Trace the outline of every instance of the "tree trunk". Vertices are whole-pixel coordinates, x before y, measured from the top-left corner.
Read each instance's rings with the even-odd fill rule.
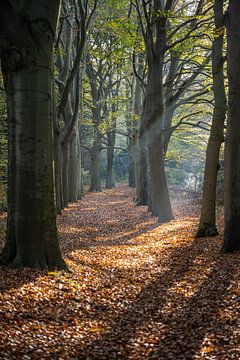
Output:
[[[82,156],[81,141],[80,137],[81,135],[80,128],[79,126],[78,133],[78,147],[79,161],[78,159],[79,169],[80,173],[78,179],[78,195],[77,199],[80,200],[84,195],[84,188],[82,172]]]
[[[107,132],[107,169],[106,184],[106,188],[110,189],[115,186],[114,176],[113,171],[114,151],[116,138],[116,120],[115,115],[113,115],[111,120],[111,130]],[[116,110],[115,104],[112,104],[112,113],[114,114]]]
[[[128,183],[129,187],[135,187],[135,174],[134,153],[134,139],[135,125],[136,121],[131,115],[126,117],[127,123],[127,133],[128,131],[127,143],[129,159],[128,168]],[[131,84],[131,88],[130,86],[131,91],[129,91],[129,83],[126,79],[126,98],[130,98],[131,99],[130,103],[130,107],[134,112],[135,98],[135,82],[133,77]]]
[[[63,208],[67,208],[68,207],[69,191],[69,177],[68,179],[69,171],[69,144],[65,145],[67,146],[62,147],[62,190],[63,204]]]
[[[135,187],[136,184],[135,179],[135,171],[134,156],[134,152],[133,137],[129,138],[129,148],[128,146],[129,152],[129,160],[128,177],[128,181],[129,187]]]
[[[69,168],[69,172],[68,176],[69,182],[69,201],[71,202],[75,202],[78,200],[79,188],[79,177],[81,176],[79,157],[79,146],[77,136],[77,132],[73,135],[72,140],[70,145]]]
[[[163,62],[160,55],[157,57],[153,57],[149,77],[149,81],[146,89],[145,102],[146,100],[145,115],[145,123],[147,124],[148,146],[149,172],[150,176],[149,187],[149,209],[154,216],[158,216],[160,222],[165,222],[170,221],[173,217],[166,178],[164,162],[163,143],[163,119],[164,113],[163,98],[162,75],[162,66]]]
[[[52,84],[52,107],[53,121],[54,151],[54,177],[55,199],[56,214],[61,214],[62,207],[61,188],[61,180],[60,159],[60,132],[57,125],[56,101],[55,85],[54,68],[54,64],[52,64],[52,80],[51,78]]]
[[[62,176],[61,177],[62,168],[61,163],[62,165],[61,155],[62,157],[61,151],[61,147],[59,141],[59,134],[55,132],[54,135],[54,167],[55,187],[55,196],[56,210],[57,214],[61,214],[61,210],[63,209],[62,188],[61,182]]]
[[[140,202],[139,201],[141,188],[140,183],[140,168],[141,164],[140,159],[140,145],[139,134],[141,114],[142,102],[142,90],[140,80],[136,77],[134,93],[133,111],[135,118],[133,121],[132,140],[133,151],[132,149],[134,164],[134,178],[136,190],[136,203]],[[136,59],[137,61],[138,73],[140,77],[143,77],[143,73],[144,61],[142,55],[139,55]],[[145,201],[147,205],[147,200],[148,196],[147,195]],[[148,193],[148,190],[146,186],[146,193]],[[148,166],[146,161],[146,170]],[[146,173],[147,176],[147,170]]]
[[[101,169],[100,164],[101,144],[101,138],[99,133],[97,129],[95,136],[94,142],[91,151],[91,180],[90,187],[89,191],[94,191],[99,192],[97,191],[102,191],[101,183],[100,170]]]
[[[136,197],[137,195],[136,203],[139,205],[148,205],[149,198],[148,193],[149,176],[148,175],[149,171],[148,170],[148,154],[147,135],[147,131],[145,130],[139,134],[138,142],[139,146],[139,150],[138,148],[139,154],[139,161],[138,165],[139,165],[137,170],[136,173],[139,177],[138,181],[138,185],[136,189]]]
[[[173,219],[167,183],[165,171],[164,159],[163,146],[163,139],[159,122],[155,122],[155,123],[148,131],[148,153],[150,173],[149,190],[149,211],[151,211],[153,215],[158,217],[160,222],[163,223]]]
[[[240,251],[240,166],[239,162],[240,154],[240,74],[240,63],[239,59],[240,45],[240,4],[239,0],[231,0],[226,14],[227,40],[228,77],[229,91],[227,131],[225,145],[225,161],[224,159],[225,177],[224,199],[225,205],[225,227],[224,242],[222,250],[224,252]]]
[[[114,182],[113,167],[114,154],[115,136],[115,130],[114,133],[111,132],[107,134],[108,139],[107,156],[107,171],[106,184],[106,188],[109,189],[113,188],[115,186]]]
[[[166,108],[164,112],[164,122],[163,141],[163,146],[164,156],[166,156],[169,144],[173,131],[171,128],[174,114],[174,108],[171,106],[168,107],[170,108]]]
[[[223,30],[222,26],[223,12],[223,1],[215,2],[215,25],[218,36],[214,38],[212,53],[212,66],[213,82],[214,98],[215,102],[212,125],[207,148],[205,169],[203,191],[201,214],[200,220],[196,237],[214,236],[218,234],[216,226],[216,191],[217,175],[219,167],[219,152],[224,136],[224,124],[226,113],[226,101],[223,66],[224,63],[223,58]]]
[[[1,256],[1,264],[13,267],[29,267],[43,269],[66,268],[59,248],[56,224],[56,215],[54,199],[53,164],[53,125],[51,119],[51,72],[53,37],[52,31],[55,29],[59,5],[59,1],[52,1],[50,7],[47,1],[42,1],[40,5],[37,1],[28,1],[24,6],[24,16],[28,21],[22,22],[22,17],[14,10],[8,1],[3,1],[0,10],[0,30],[6,40],[15,45],[8,48],[1,49],[1,61],[7,95],[9,140],[8,193],[8,203],[7,240]]]
[[[136,182],[137,186],[136,187],[136,205],[148,205],[149,198],[148,193],[149,181],[148,158],[148,152],[147,133],[145,119],[145,99],[143,102],[141,114],[140,119],[140,126],[136,143],[137,147],[135,153],[135,160],[136,168],[135,173],[137,177]]]
[[[134,166],[134,176],[135,180],[136,196],[136,203],[139,201],[137,200],[140,192],[140,165],[139,146],[139,141],[138,136],[139,138],[138,132],[135,132],[134,136],[133,134],[133,148]]]

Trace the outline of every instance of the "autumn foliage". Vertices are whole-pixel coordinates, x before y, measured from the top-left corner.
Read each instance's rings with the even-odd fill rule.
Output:
[[[59,219],[59,228],[62,248],[70,273],[40,272],[28,269],[20,270],[1,269],[0,294],[0,359],[192,359],[239,359],[240,353],[239,300],[240,296],[239,275],[239,254],[223,255],[219,253],[222,243],[222,223],[221,216],[219,221],[220,235],[215,238],[195,239],[193,235],[196,229],[198,208],[190,200],[180,195],[174,195],[175,220],[159,226],[155,218],[150,217],[145,207],[137,207],[132,202],[133,192],[124,186],[116,189],[87,195],[83,200],[70,206]],[[1,226],[6,220],[1,217]]]

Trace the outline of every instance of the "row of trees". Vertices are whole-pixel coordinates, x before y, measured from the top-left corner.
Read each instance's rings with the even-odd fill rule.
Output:
[[[183,132],[192,131],[195,142],[199,131],[210,133],[207,151],[204,181],[202,211],[197,236],[213,235],[217,233],[215,220],[216,184],[219,165],[219,151],[224,139],[224,126],[226,114],[224,29],[227,28],[228,49],[227,54],[229,98],[227,133],[225,144],[225,231],[224,252],[239,250],[238,233],[238,198],[239,194],[238,157],[238,57],[237,41],[240,34],[240,23],[237,17],[240,11],[237,0],[229,0],[228,9],[224,16],[225,1],[215,1],[214,8],[208,0],[197,0],[188,4],[181,0],[134,0],[130,1],[68,0],[47,2],[4,0],[0,6],[0,51],[2,72],[7,101],[8,125],[8,212],[7,241],[1,256],[1,264],[15,267],[26,266],[41,268],[66,268],[59,249],[55,215],[69,203],[82,197],[81,160],[87,152],[90,164],[90,191],[101,191],[101,152],[105,149],[107,156],[106,187],[111,188],[114,184],[113,170],[114,154],[117,148],[128,153],[129,163],[129,184],[136,187],[136,204],[148,205],[149,211],[163,222],[170,221],[173,217],[167,183],[166,165],[171,157],[171,139],[179,138]]]

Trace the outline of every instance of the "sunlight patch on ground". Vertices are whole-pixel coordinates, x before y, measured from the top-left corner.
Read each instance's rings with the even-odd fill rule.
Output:
[[[225,359],[229,353],[234,360],[240,358],[239,339],[240,334],[239,317],[240,274],[239,261],[239,254],[227,256],[219,255],[222,239],[222,233],[216,238],[194,239],[193,235],[196,228],[196,221],[189,212],[184,216],[181,203],[177,211],[182,217],[167,224],[159,225],[147,212],[146,208],[134,206],[132,202],[132,190],[120,188],[105,192],[108,196],[91,195],[64,211],[58,220],[62,250],[71,273],[43,272],[31,271],[27,269],[19,271],[4,269],[0,270],[0,300],[1,308],[0,353],[7,358],[14,360],[27,354],[37,359],[47,358],[106,359],[181,359],[184,353],[190,359]]]

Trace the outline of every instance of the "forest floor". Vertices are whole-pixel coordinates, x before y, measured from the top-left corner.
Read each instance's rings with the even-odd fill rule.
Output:
[[[101,193],[87,194],[84,199],[66,209],[58,220],[62,250],[71,273],[39,272],[28,269],[20,270],[0,269],[0,359],[10,360],[19,359],[67,359],[158,359],[162,360],[201,359],[240,359],[240,254],[222,255],[218,252],[221,248],[223,225],[220,217],[220,235],[214,238],[195,239],[194,234],[196,230],[198,210],[192,200],[176,192],[173,197],[173,206],[176,219],[166,224],[161,225],[147,213],[146,207],[138,207],[133,204],[134,191],[124,186],[111,190],[105,190]],[[1,217],[0,225],[6,221]]]

